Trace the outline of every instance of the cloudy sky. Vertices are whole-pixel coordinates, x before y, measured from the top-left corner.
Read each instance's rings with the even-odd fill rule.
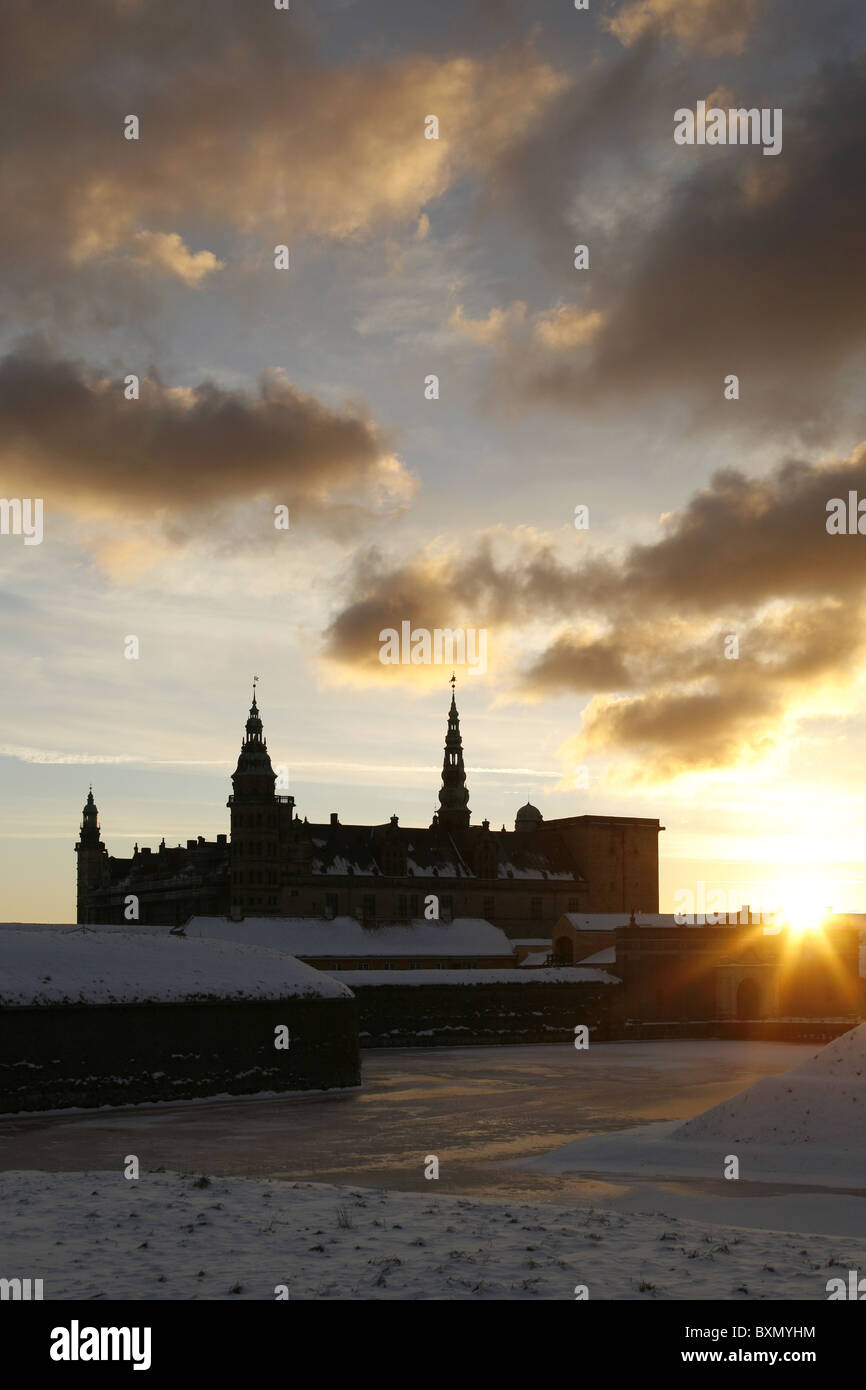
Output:
[[[254,673],[273,761],[286,764],[301,816],[427,824],[436,802],[451,668],[381,664],[379,632],[389,627],[485,629],[488,669],[457,674],[473,818],[508,824],[528,797],[548,816],[594,812],[660,817],[663,910],[699,879],[765,905],[807,892],[839,910],[866,910],[863,780],[866,536],[827,534],[827,500],[866,492],[866,263],[866,16],[856,0],[593,0],[584,12],[561,0],[292,0],[289,12],[259,0],[6,0],[0,22],[0,301],[0,479],[4,498],[43,498],[44,542],[0,535],[2,670],[0,874],[3,919],[74,921],[74,840],[91,780],[110,852],[220,832]],[[675,144],[674,112],[708,105],[782,110],[783,146]],[[289,247],[289,269],[275,268],[275,246]]]

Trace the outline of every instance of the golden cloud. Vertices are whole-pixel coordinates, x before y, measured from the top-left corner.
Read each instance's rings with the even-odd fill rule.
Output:
[[[650,33],[675,39],[683,48],[717,56],[727,53],[742,54],[745,49],[749,33],[758,11],[760,0],[633,0],[621,7],[613,17],[604,19],[602,23],[626,46],[632,46]]]

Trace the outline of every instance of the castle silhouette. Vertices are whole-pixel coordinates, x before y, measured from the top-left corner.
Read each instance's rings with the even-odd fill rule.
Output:
[[[438,808],[427,828],[401,826],[396,815],[381,825],[343,825],[335,812],[325,824],[299,817],[292,794],[278,793],[255,690],[228,801],[231,834],[187,839],[185,846],[134,849],[131,857],[110,856],[103,842],[92,787],[87,797],[77,846],[77,922],[180,925],[193,916],[357,917],[366,927],[423,918],[425,900],[434,895],[441,920],[473,916],[491,921],[512,937],[547,937],[563,912],[629,912],[636,903],[646,912],[658,911],[658,819],[583,815],[548,820],[529,802],[517,811],[513,830],[492,830],[488,820],[472,825],[453,677]]]

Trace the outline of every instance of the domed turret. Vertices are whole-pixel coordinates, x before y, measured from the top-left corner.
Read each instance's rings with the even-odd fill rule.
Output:
[[[528,802],[518,810],[515,820],[515,831],[534,831],[543,821],[543,816],[537,807]]]
[[[269,800],[273,798],[275,777],[267,748],[267,742],[263,735],[263,727],[257,704],[254,687],[251,709],[246,724],[246,735],[242,744],[236,770],[232,777],[235,799]]]

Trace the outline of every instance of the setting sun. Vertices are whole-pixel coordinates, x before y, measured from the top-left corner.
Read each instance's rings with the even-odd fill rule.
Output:
[[[797,935],[812,931],[820,931],[833,909],[827,904],[830,890],[828,885],[805,884],[798,886],[788,885],[780,895],[782,904],[774,919]]]

